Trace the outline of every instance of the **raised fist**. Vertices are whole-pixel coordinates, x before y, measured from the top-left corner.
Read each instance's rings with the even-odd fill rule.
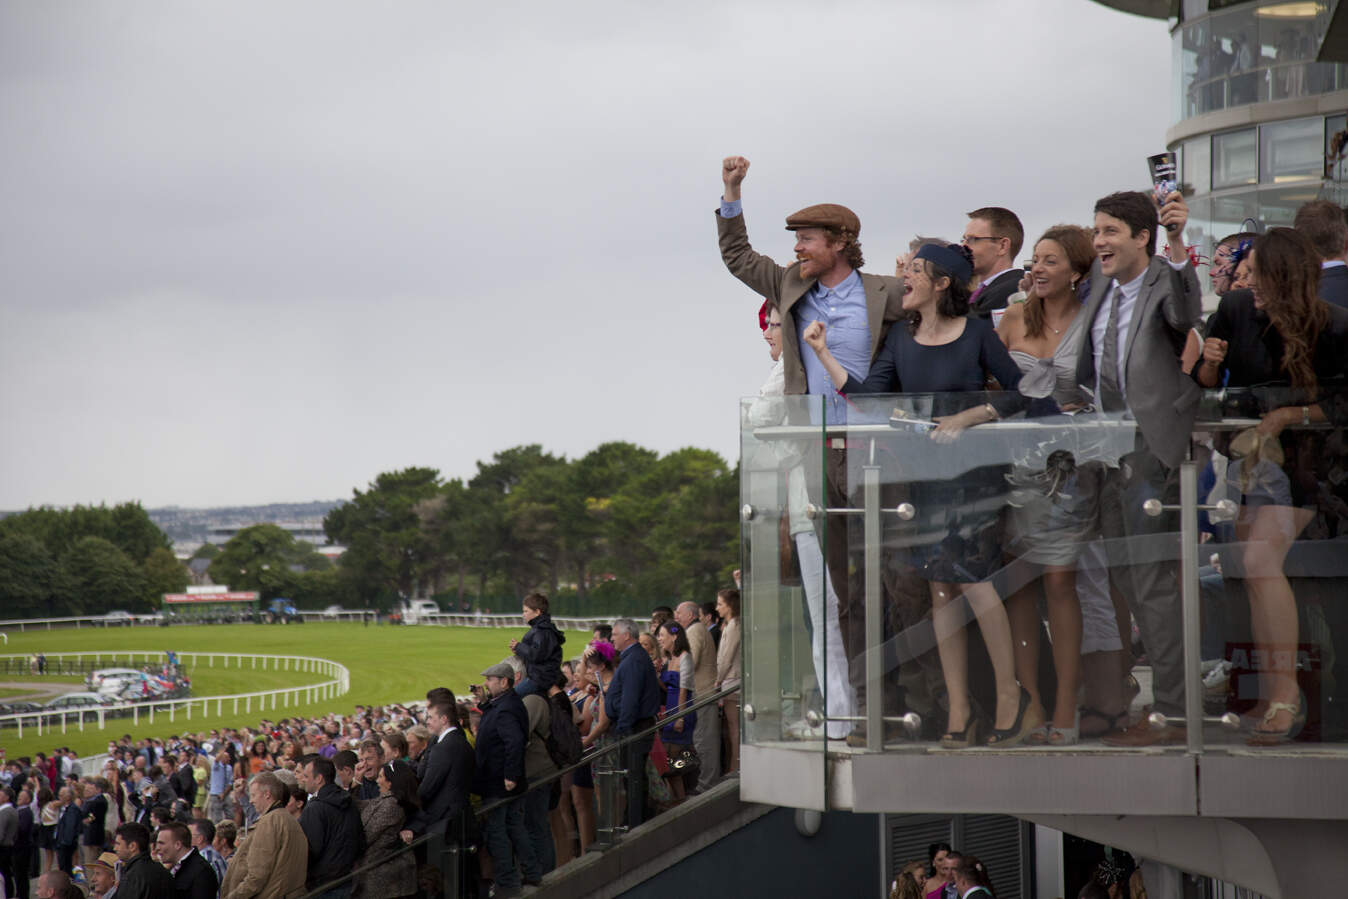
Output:
[[[808,345],[818,353],[823,351],[826,347],[826,327],[824,323],[820,321],[814,321],[803,330],[802,336]]]
[[[741,156],[731,156],[724,158],[722,174],[724,184],[729,187],[738,187],[745,178],[750,164],[748,160]]]

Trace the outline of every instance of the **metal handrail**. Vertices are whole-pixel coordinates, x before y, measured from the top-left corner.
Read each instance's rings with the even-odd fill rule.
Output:
[[[472,819],[479,820],[489,812],[515,801],[537,789],[550,788],[553,783],[578,770],[593,763],[598,758],[619,751],[629,744],[653,735],[676,720],[740,691],[740,685],[712,692],[672,714],[667,714],[653,725],[603,745],[594,747],[583,755],[581,760],[530,782],[524,793],[484,802],[472,812]],[[392,859],[443,837],[440,832],[423,834],[389,854],[355,869],[343,876],[322,884],[303,894],[299,899],[310,899],[349,882],[360,876],[386,864]],[[448,852],[460,852],[466,847],[446,847]]]

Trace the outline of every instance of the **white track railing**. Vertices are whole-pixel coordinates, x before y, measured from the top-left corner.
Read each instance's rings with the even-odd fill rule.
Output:
[[[158,626],[166,621],[174,625],[200,624],[189,617],[164,617],[160,615],[141,615],[130,618],[108,619],[101,616],[84,616],[0,621],[0,626],[23,632],[29,630],[48,630],[68,627],[79,629],[87,627],[106,628]],[[525,627],[519,614],[497,615],[479,615],[475,613],[435,613],[420,615],[416,623],[430,625],[504,628],[509,627]],[[375,613],[356,610],[330,613],[314,610],[300,610],[299,615],[306,621],[338,620],[359,622],[368,617],[373,624]],[[611,623],[615,616],[567,617],[553,619],[560,629],[591,630],[598,625]],[[382,620],[388,622],[387,613],[382,613]]]
[[[331,660],[307,656],[185,651],[177,653],[180,665],[199,665],[244,668],[319,673],[332,678],[317,683],[238,694],[131,702],[63,710],[49,710],[0,716],[0,731],[9,726],[17,727],[17,738],[23,738],[25,726],[36,729],[38,736],[56,729],[56,719],[60,718],[59,731],[64,734],[72,722],[83,732],[88,721],[101,731],[107,727],[107,719],[114,716],[131,717],[135,726],[143,715],[153,724],[157,713],[173,723],[180,714],[191,722],[195,708],[199,717],[211,717],[211,704],[215,705],[214,717],[224,716],[227,703],[232,705],[231,714],[251,713],[256,705],[258,711],[274,710],[332,699],[346,694],[350,688],[350,673],[345,666]],[[91,658],[101,666],[105,659],[110,667],[124,662],[130,667],[140,663],[158,664],[164,659],[164,651],[88,651],[47,653],[48,658]],[[28,655],[8,655],[0,658],[27,659]]]
[[[103,616],[80,616],[34,619],[22,619],[0,620],[0,626],[23,632],[27,630],[50,630],[56,627],[72,627],[78,629],[84,627],[108,627],[153,626],[161,624],[162,617],[153,615],[141,615],[128,618],[109,619]]]

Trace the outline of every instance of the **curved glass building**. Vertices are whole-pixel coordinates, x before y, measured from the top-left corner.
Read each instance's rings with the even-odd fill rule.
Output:
[[[1297,207],[1320,196],[1343,204],[1348,197],[1343,181],[1348,167],[1338,156],[1348,150],[1348,135],[1334,138],[1348,126],[1348,64],[1348,14],[1336,0],[1098,0],[1109,7],[1170,22],[1172,49],[1171,105],[1173,122],[1166,135],[1167,148],[1179,154],[1181,171],[1192,212],[1187,237],[1209,258],[1216,240],[1239,229],[1249,218],[1267,225],[1290,225]]]

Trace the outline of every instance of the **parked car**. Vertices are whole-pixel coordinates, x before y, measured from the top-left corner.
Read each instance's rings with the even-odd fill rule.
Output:
[[[139,681],[142,675],[141,670],[129,668],[106,668],[93,671],[86,678],[85,682],[90,691],[95,692],[109,694],[117,692],[128,683]]]
[[[322,615],[324,619],[334,620],[339,618],[342,613],[346,611],[344,608],[338,605],[330,605],[323,610]]]
[[[133,624],[135,620],[135,616],[128,612],[123,610],[113,610],[99,617],[110,625],[122,625],[129,626]]]
[[[51,699],[43,708],[44,711],[71,711],[83,708],[111,705],[114,701],[109,697],[98,693],[88,692],[74,692]]]
[[[40,704],[27,701],[18,701],[0,705],[0,715],[23,714],[37,712],[41,711],[42,707]]]

